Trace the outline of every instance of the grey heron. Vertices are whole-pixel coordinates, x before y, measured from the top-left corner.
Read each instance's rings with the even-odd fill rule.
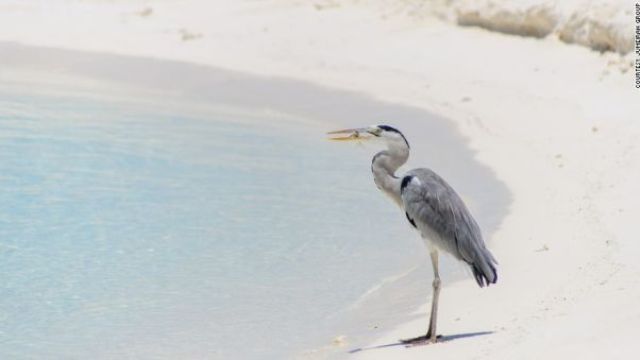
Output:
[[[394,173],[408,160],[410,149],[409,143],[400,131],[388,125],[378,125],[362,128],[341,130],[329,132],[331,139],[344,141],[378,139],[386,144],[387,149],[379,152],[373,157],[371,167],[376,186],[396,203],[404,213],[407,221],[420,235],[425,242],[430,254],[434,274],[431,313],[426,335],[400,341],[406,344],[435,343],[438,339],[436,328],[439,295],[441,285],[438,262],[439,251],[443,251],[468,265],[478,285],[482,287],[497,282],[496,260],[486,247],[479,227],[462,200],[450,185],[432,170],[424,168],[413,169],[400,176]]]

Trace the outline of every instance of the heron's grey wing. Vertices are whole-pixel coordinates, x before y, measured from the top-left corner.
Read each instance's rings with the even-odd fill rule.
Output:
[[[428,169],[416,169],[407,173],[401,183],[401,197],[407,218],[421,233],[440,248],[451,254],[456,258],[465,262],[470,266],[478,284],[482,286],[497,282],[496,261],[492,255],[485,246],[480,229],[464,203],[454,190],[440,176]]]

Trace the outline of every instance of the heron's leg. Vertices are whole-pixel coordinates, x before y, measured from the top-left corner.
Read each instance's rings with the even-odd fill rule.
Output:
[[[441,283],[439,275],[438,254],[435,250],[430,253],[431,257],[434,274],[434,279],[432,283],[433,288],[432,303],[431,311],[428,330],[426,335],[400,341],[405,344],[435,343],[439,337],[436,332],[437,312],[439,295],[440,291]]]
[[[436,324],[437,320],[438,302],[441,285],[441,281],[439,276],[438,255],[437,251],[431,252],[431,257],[434,274],[434,279],[432,283],[433,289],[432,305],[430,318],[429,327],[427,334],[428,338],[430,335],[430,342],[437,342]]]

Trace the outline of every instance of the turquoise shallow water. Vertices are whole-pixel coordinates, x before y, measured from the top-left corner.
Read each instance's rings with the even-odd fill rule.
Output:
[[[278,79],[264,79],[182,64],[0,44],[0,295],[0,359],[286,359],[310,356],[346,358],[348,349],[358,347],[407,318],[427,294],[430,272],[426,253],[396,208],[375,189],[369,169],[373,148],[358,149],[325,141],[328,120],[364,125],[375,119],[394,117],[424,123],[431,142],[412,145],[418,161],[439,167],[447,178],[473,180],[456,184],[475,203],[488,232],[496,227],[506,202],[502,189],[487,170],[477,165],[455,132],[418,110],[374,102],[361,96]],[[332,347],[331,339],[345,334],[350,345],[345,348]],[[432,147],[451,151],[438,153],[425,151]]]
[[[276,116],[261,115],[254,117],[213,113],[205,119],[152,111],[143,107],[123,106],[115,102],[35,95],[11,95],[4,93],[0,101],[0,201],[3,210],[0,219],[0,321],[1,357],[6,358],[250,358],[282,358],[331,335],[341,318],[330,317],[353,301],[382,275],[398,270],[408,254],[382,252],[383,240],[392,238],[392,228],[370,228],[373,219],[386,216],[375,193],[359,185],[372,183],[367,172],[352,170],[364,167],[361,160],[326,142],[319,127],[282,124]]]

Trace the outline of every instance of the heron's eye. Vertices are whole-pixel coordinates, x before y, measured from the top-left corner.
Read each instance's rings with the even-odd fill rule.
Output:
[[[381,135],[382,131],[381,129],[377,128],[370,130],[370,132],[371,134],[377,137],[379,137]]]

